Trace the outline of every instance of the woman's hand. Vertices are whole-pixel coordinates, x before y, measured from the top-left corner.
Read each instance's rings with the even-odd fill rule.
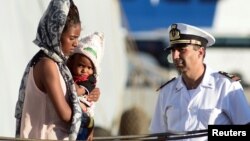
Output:
[[[88,101],[91,101],[89,102],[94,101],[94,102],[98,101],[98,100],[100,96],[100,89],[98,88],[94,88],[90,93],[88,96]]]

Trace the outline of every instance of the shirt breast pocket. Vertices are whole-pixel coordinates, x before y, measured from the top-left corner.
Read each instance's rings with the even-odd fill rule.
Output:
[[[213,109],[199,109],[198,112],[198,119],[201,123],[203,126],[207,128],[209,126],[207,125],[222,124],[227,124],[229,120],[228,119],[226,115],[225,115],[221,109],[215,108]]]
[[[181,117],[181,112],[180,108],[173,107],[169,107],[166,112],[168,127],[171,127],[174,128],[172,127],[177,128],[179,127],[174,127],[178,125],[179,125]]]

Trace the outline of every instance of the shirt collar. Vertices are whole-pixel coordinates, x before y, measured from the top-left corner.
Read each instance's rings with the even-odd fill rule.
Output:
[[[215,86],[213,82],[214,82],[213,79],[213,77],[211,77],[212,75],[215,71],[212,69],[207,65],[206,66],[205,74],[201,83],[201,86],[209,88],[214,88]]]
[[[211,76],[215,71],[210,68],[210,67],[206,65],[206,68],[204,76],[201,82],[200,86],[204,87],[211,88],[215,87],[213,81],[212,77]],[[181,76],[177,78],[177,82],[176,89],[178,91],[184,87],[185,87],[185,85],[182,80],[182,77]]]

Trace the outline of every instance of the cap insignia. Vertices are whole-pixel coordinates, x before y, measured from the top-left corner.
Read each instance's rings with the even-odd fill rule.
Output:
[[[180,31],[181,30],[177,29],[177,24],[173,24],[172,23],[171,28],[169,35],[170,40],[175,40],[180,38]]]

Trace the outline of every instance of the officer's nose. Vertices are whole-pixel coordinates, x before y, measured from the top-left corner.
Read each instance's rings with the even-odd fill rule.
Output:
[[[172,48],[171,53],[173,59],[179,58],[180,53],[179,50],[175,49],[173,49]]]

